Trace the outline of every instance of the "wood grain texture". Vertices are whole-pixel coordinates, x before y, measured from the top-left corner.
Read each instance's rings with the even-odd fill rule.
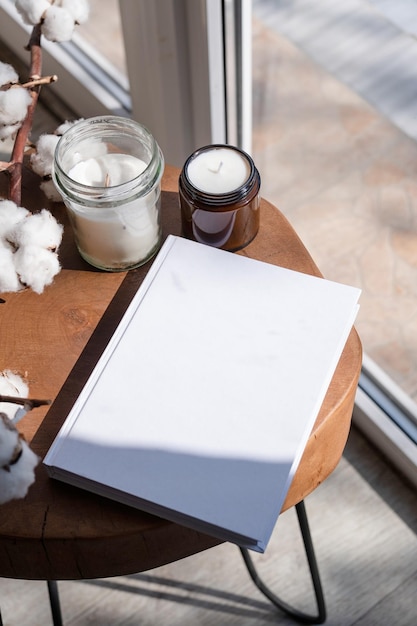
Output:
[[[36,408],[20,422],[23,432],[39,456],[43,457],[148,269],[150,264],[126,273],[107,273],[96,271],[82,261],[76,251],[68,224],[60,255],[63,270],[40,297],[27,290],[17,294],[6,294],[4,304],[0,305],[1,342],[0,369],[10,368],[22,373],[27,372],[31,395],[55,400],[50,409]],[[37,471],[37,479],[24,500],[8,503],[2,507],[0,519],[0,576],[31,579],[69,579],[96,578],[143,571],[196,553],[218,544],[219,540],[49,479],[41,464]],[[361,344],[354,329],[345,348],[285,503],[284,510],[298,502],[325,480],[339,462],[348,436],[355,393],[361,365]],[[262,201],[260,233],[241,254],[319,276],[319,271],[297,235],[279,211],[266,201]],[[162,215],[164,234],[180,234],[180,219],[177,194],[178,170],[167,166],[163,181]],[[59,206],[57,215],[66,223],[65,212]]]

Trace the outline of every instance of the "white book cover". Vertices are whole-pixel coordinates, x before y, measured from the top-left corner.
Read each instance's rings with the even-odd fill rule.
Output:
[[[43,461],[50,476],[245,547],[264,552],[358,310],[359,289],[244,257],[170,235],[162,248]]]

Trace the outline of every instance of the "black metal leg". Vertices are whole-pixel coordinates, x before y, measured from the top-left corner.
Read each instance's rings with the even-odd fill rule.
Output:
[[[292,617],[299,623],[312,624],[322,624],[326,619],[326,610],[323,592],[309,526],[304,501],[302,501],[296,505],[296,510],[307,557],[318,609],[317,615],[309,615],[294,608],[283,601],[275,594],[265,584],[259,576],[247,549],[240,548],[241,553],[249,573],[253,581],[260,591],[278,608]]]
[[[63,626],[60,604],[58,588],[56,581],[47,581],[49,596],[53,622],[53,626]]]
[[[1,610],[0,612],[0,626],[3,626],[2,616],[1,615]]]

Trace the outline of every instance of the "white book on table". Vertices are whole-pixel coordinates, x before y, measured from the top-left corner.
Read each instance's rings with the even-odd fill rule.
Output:
[[[358,310],[359,289],[244,257],[174,236],[168,237],[43,461],[50,476],[236,544],[264,552]]]

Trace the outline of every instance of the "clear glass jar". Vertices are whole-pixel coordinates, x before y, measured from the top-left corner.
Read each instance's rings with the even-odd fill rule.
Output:
[[[159,249],[161,241],[160,207],[161,191],[161,179],[164,169],[164,159],[158,144],[146,128],[131,119],[114,116],[100,116],[76,122],[63,134],[56,147],[52,174],[55,186],[63,198],[73,229],[75,241],[81,256],[90,264],[101,269],[111,271],[122,271],[138,267],[150,259]]]
[[[228,145],[214,144],[199,149],[190,156],[185,163],[179,178],[179,191],[182,225],[182,229],[184,236],[202,243],[230,251],[236,251],[248,245],[255,237],[259,229],[260,209],[260,176],[250,156],[240,149]]]

